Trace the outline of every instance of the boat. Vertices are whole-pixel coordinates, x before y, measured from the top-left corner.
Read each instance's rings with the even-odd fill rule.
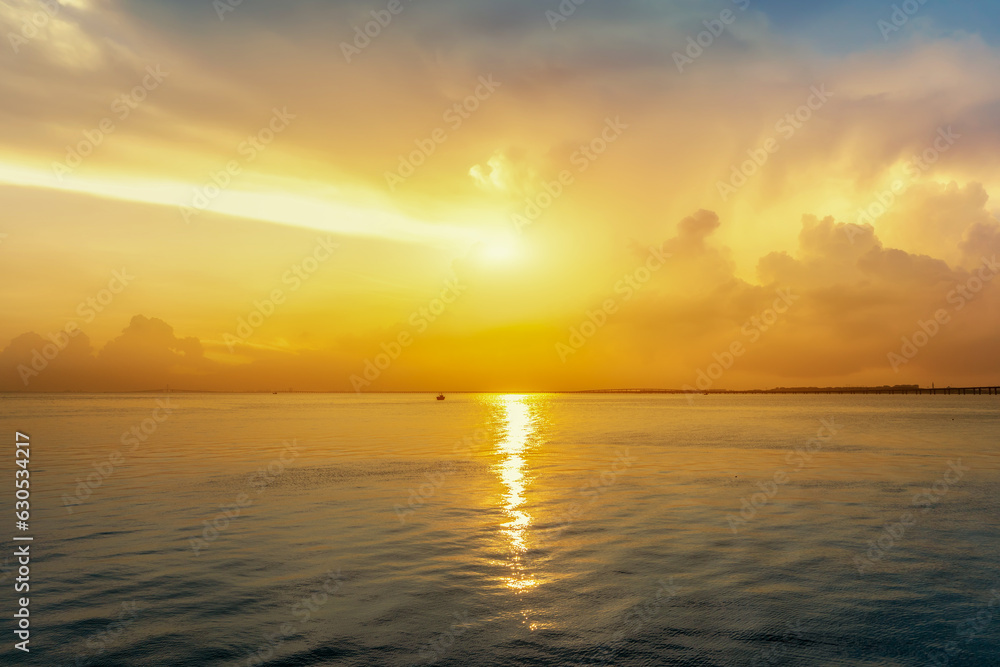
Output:
[[[445,400],[445,395],[443,394],[439,394],[436,398],[436,400],[441,401]]]

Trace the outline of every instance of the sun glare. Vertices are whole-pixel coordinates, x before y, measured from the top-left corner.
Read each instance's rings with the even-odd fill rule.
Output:
[[[481,264],[495,266],[507,265],[515,262],[524,256],[524,248],[519,240],[510,235],[499,234],[484,238],[475,250],[474,255]]]
[[[518,249],[513,243],[499,243],[499,244],[488,246],[484,252],[484,259],[491,263],[507,263],[517,258],[519,254]]]

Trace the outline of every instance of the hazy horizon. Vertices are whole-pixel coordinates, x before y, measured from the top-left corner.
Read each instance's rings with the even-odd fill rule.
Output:
[[[709,393],[727,393],[750,394],[788,390],[792,393],[809,394],[805,390],[900,389],[917,385],[873,385],[813,386],[808,385],[735,389],[715,387],[702,391],[692,386],[687,388],[651,387],[594,388],[570,390],[545,390],[539,391],[519,390],[493,391],[481,389],[456,390],[447,388],[400,390],[374,390],[361,392],[341,390],[311,390],[290,388],[276,389],[214,390],[174,388],[158,388],[127,390],[89,391],[49,390],[27,391],[0,391],[0,395],[45,394],[69,394],[73,395],[100,394],[167,394],[171,393],[242,394],[287,394],[291,393],[360,395],[365,394],[462,394],[507,395],[617,393]],[[937,384],[936,389],[1000,388],[999,382],[974,386]],[[921,390],[931,390],[931,386],[919,385]]]

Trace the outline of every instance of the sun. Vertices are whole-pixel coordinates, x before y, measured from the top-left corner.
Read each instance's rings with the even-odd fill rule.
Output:
[[[485,246],[483,252],[483,258],[487,263],[494,264],[507,264],[517,259],[520,254],[520,249],[514,242],[500,242],[491,244]]]
[[[520,260],[524,254],[523,244],[513,234],[498,234],[484,237],[476,246],[473,255],[481,265],[496,266],[510,265]]]

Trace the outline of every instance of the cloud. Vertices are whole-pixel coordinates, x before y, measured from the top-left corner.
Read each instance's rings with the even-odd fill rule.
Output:
[[[110,341],[100,352],[97,358],[98,364],[114,378],[129,378],[148,377],[147,386],[156,386],[170,375],[179,374],[200,374],[212,369],[214,365],[205,359],[201,342],[193,337],[181,339],[176,336],[171,326],[159,319],[136,315],[120,336]]]
[[[788,313],[766,327],[726,382],[726,386],[754,386],[822,381],[844,384],[914,381],[923,382],[976,378],[989,383],[1000,369],[1000,360],[989,348],[989,337],[1000,325],[1000,281],[989,282],[957,308],[959,288],[973,281],[982,266],[981,253],[974,270],[951,266],[941,259],[884,247],[872,229],[804,215],[796,253],[770,253],[758,263],[759,285],[750,284],[725,271],[724,249],[712,248],[710,238],[720,223],[714,212],[702,211],[681,221],[677,235],[661,245],[675,254],[668,264],[581,352],[578,359],[580,376],[586,376],[608,359],[615,359],[614,371],[590,386],[679,386],[686,375],[690,384],[698,368],[712,362],[714,353],[727,350],[733,342],[748,343],[747,330],[758,330],[752,319],[772,307],[777,293],[787,290],[798,297]],[[901,348],[901,341],[944,309],[951,320],[898,376],[887,362],[888,354]],[[978,223],[970,242],[980,250],[997,240],[1000,227]],[[694,260],[710,261],[714,271],[692,270]],[[982,366],[976,370],[969,360],[978,354]],[[580,321],[566,320],[567,328]]]
[[[165,388],[171,381],[178,382],[219,371],[219,364],[205,359],[200,341],[195,338],[178,339],[171,327],[159,319],[136,315],[118,338],[109,341],[96,355],[86,334],[78,331],[60,332],[44,337],[36,333],[26,333],[14,339],[0,354],[0,386],[9,391],[23,390],[134,391]]]
[[[448,322],[431,327],[379,380],[379,390],[416,390],[438,385],[456,389],[487,390],[499,385],[509,389],[575,389],[630,386],[680,387],[693,382],[697,371],[738,340],[749,349],[725,380],[725,387],[747,387],[794,383],[877,384],[902,382],[977,383],[1000,371],[1000,359],[992,352],[1000,322],[1000,282],[983,281],[957,305],[956,289],[985,274],[982,263],[971,270],[931,257],[884,246],[871,228],[803,215],[796,253],[771,253],[759,260],[760,285],[737,278],[727,249],[712,240],[724,223],[714,211],[702,210],[679,221],[674,235],[653,246],[670,257],[643,287],[625,298],[611,283],[592,303],[615,297],[621,309],[566,365],[554,354],[554,345],[587,314],[555,315],[532,326],[514,328],[490,324],[461,301],[447,310]],[[144,390],[156,388],[234,390],[296,387],[322,391],[350,391],[349,379],[374,352],[372,341],[395,339],[399,326],[358,337],[343,337],[324,349],[289,351],[246,349],[239,364],[208,359],[203,343],[194,337],[178,337],[165,321],[138,315],[96,354],[82,333],[30,384],[30,389]],[[0,355],[0,376],[4,391],[23,390],[16,367],[28,364],[48,340],[31,332],[15,338]],[[888,354],[943,309],[950,320],[897,375],[887,362]],[[980,249],[998,242],[1000,226],[979,221],[967,236],[967,242]],[[479,281],[472,253],[460,263],[461,274]],[[765,314],[780,298],[791,306],[773,322]],[[649,246],[635,243],[629,260],[638,268]]]
[[[989,196],[983,184],[972,181],[964,185],[951,181],[946,183],[928,182],[917,183],[898,197],[885,214],[874,222],[881,236],[888,244],[913,252],[936,256],[955,264],[968,262],[968,249],[981,244],[984,250],[989,247],[989,230],[997,227],[997,219],[988,209]],[[979,256],[970,259],[978,264]]]
[[[44,336],[31,332],[15,337],[0,354],[0,391],[90,391],[99,387],[99,382],[95,383],[95,360],[91,343],[86,334],[78,331],[73,336],[62,331]]]

